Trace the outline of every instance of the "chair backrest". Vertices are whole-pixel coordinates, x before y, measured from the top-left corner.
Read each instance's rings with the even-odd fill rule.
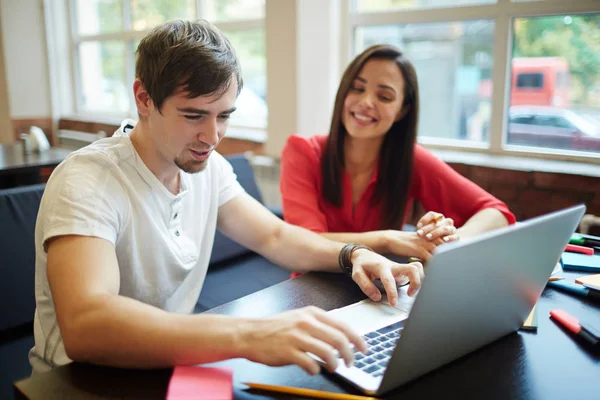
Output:
[[[246,192],[260,202],[263,203],[262,195],[257,185],[253,169],[247,157],[241,153],[237,155],[227,156],[226,158],[231,164],[239,182]],[[243,246],[225,236],[221,232],[216,231],[215,238],[210,260],[211,265],[236,257],[249,252],[249,250]]]
[[[0,330],[12,328],[32,321],[35,309],[34,277],[35,273],[35,250],[34,237],[35,225],[41,199],[45,186],[44,184],[0,190],[0,316]]]

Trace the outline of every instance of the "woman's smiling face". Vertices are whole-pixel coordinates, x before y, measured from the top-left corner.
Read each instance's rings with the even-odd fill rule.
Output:
[[[342,122],[350,136],[357,139],[364,139],[377,138],[385,135],[390,129],[394,122],[398,121],[402,116],[401,110],[404,99],[404,92],[405,82],[399,67],[395,61],[382,59],[372,59],[367,61],[353,81],[344,101],[344,109],[342,115]]]

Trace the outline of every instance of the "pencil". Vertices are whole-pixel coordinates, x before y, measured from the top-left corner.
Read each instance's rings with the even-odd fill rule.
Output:
[[[245,382],[243,383],[253,389],[263,390],[267,391],[290,394],[308,397],[324,399],[343,400],[380,400],[374,397],[329,392],[317,390],[302,388],[265,384],[249,382]]]

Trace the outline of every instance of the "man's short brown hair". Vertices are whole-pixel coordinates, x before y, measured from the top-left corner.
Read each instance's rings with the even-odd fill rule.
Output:
[[[243,85],[240,65],[232,45],[222,32],[214,25],[204,20],[195,21],[171,20],[155,28],[141,40],[136,51],[136,74],[146,89],[156,108],[160,111],[164,101],[180,87],[189,93],[190,98],[206,95],[225,93],[236,80],[238,95]]]

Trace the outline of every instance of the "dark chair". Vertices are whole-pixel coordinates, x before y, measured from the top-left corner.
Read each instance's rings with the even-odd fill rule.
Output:
[[[32,322],[35,309],[34,280],[35,264],[34,229],[40,203],[45,184],[0,190],[0,313],[3,317],[0,321],[0,331],[13,328]]]
[[[289,271],[282,268],[226,237],[217,230],[207,276],[196,306],[195,311],[202,312],[252,293],[283,281],[289,278]],[[254,172],[247,158],[243,155],[226,157],[232,166],[240,183],[246,192],[263,204],[263,199],[256,182]],[[282,218],[281,208],[270,208],[272,212]]]
[[[35,260],[34,237],[34,229],[40,202],[45,185],[44,184],[0,190],[0,353],[0,398],[6,399],[12,398],[12,382],[30,376],[31,368],[26,355],[33,345],[32,324],[35,307],[34,282]]]

